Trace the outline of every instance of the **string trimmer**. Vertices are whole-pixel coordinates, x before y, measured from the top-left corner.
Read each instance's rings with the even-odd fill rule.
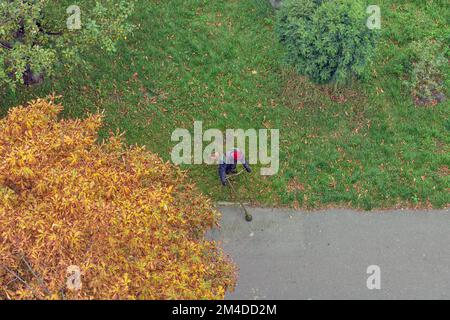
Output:
[[[236,199],[240,205],[244,212],[246,221],[250,222],[251,220],[252,222],[252,215],[248,212],[246,208],[238,196],[235,190],[230,178],[234,176],[236,176],[242,173],[243,171],[242,169],[240,172],[233,175],[227,176],[226,178],[230,187],[230,189],[232,192],[234,199]]]

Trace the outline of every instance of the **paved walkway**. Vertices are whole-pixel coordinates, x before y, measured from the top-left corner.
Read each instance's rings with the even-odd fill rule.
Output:
[[[219,207],[223,215],[220,230],[211,230],[210,236],[222,242],[223,247],[231,256],[240,269],[238,282],[235,292],[227,295],[227,299],[437,299],[450,299],[450,211],[406,211],[359,212],[348,210],[332,210],[309,213],[285,210],[252,208],[253,222],[247,223],[238,207]],[[367,268],[373,265],[380,267],[380,289],[368,290],[367,279],[371,277],[371,284],[377,286],[377,271],[368,275]]]

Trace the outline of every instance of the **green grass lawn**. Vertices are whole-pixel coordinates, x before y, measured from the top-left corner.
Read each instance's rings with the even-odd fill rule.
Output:
[[[416,107],[403,83],[405,72],[405,48],[412,41],[432,36],[448,42],[449,6],[443,1],[377,1],[382,10],[382,34],[370,81],[335,90],[334,86],[318,86],[295,74],[290,67],[283,64],[283,50],[274,33],[275,14],[266,0],[191,0],[145,1],[141,0],[133,19],[139,28],[120,47],[116,55],[106,56],[96,52],[88,58],[92,65],[92,70],[81,70],[68,76],[62,75],[38,88],[22,89],[15,94],[3,93],[1,97],[0,115],[5,115],[8,108],[25,102],[34,97],[42,97],[52,92],[62,96],[65,117],[84,117],[87,113],[105,109],[106,122],[102,137],[110,131],[125,131],[128,144],[143,144],[166,160],[170,160],[170,151],[175,144],[170,141],[172,131],[178,127],[192,130],[194,120],[203,120],[203,129],[250,128],[280,128],[280,172],[272,177],[261,177],[257,169],[253,175],[239,175],[239,191],[243,198],[255,204],[315,208],[327,206],[349,206],[366,209],[397,206],[443,207],[449,205],[450,129],[450,110],[448,101],[433,107]],[[215,166],[184,166],[203,192],[218,200],[231,200],[219,183]]]

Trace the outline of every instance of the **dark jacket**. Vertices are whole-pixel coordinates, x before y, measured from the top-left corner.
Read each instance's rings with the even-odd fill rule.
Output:
[[[244,156],[242,152],[238,149],[234,149],[226,154],[219,162],[219,175],[222,185],[226,186],[227,182],[226,175],[233,173],[236,173],[236,169],[238,162],[242,163],[246,171],[250,173],[251,169]],[[236,153],[238,154],[235,160],[235,153]]]

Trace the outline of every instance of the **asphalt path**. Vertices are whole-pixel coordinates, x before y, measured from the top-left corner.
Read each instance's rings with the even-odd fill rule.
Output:
[[[209,236],[218,241],[239,267],[238,283],[235,291],[227,294],[226,299],[437,299],[450,299],[450,211],[411,211],[407,210],[360,212],[345,209],[309,212],[275,209],[249,208],[254,220],[250,223],[246,222],[238,206],[223,206],[218,208],[222,213],[221,229],[210,230]]]

